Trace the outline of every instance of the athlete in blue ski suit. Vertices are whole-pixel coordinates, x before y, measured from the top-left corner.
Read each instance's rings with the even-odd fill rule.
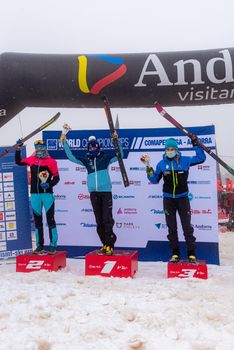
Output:
[[[69,160],[86,167],[88,173],[87,178],[88,191],[90,192],[90,198],[96,221],[98,234],[103,246],[100,251],[108,255],[111,255],[117,238],[113,231],[114,221],[112,213],[112,194],[111,190],[112,188],[111,181],[108,170],[110,164],[117,161],[117,159],[115,151],[108,153],[101,150],[100,146],[95,137],[90,137],[88,144],[88,152],[86,157],[77,157],[73,155],[64,137],[63,142],[65,152]],[[122,149],[120,145],[121,153]]]
[[[178,150],[178,146],[176,140],[170,137],[166,142],[165,147],[165,152],[161,161],[157,165],[155,170],[148,166],[147,169],[147,177],[152,184],[158,184],[162,177],[164,181],[163,188],[163,204],[166,222],[168,229],[168,237],[172,251],[172,261],[177,262],[180,257],[180,253],[177,228],[176,213],[178,210],[182,226],[187,247],[187,251],[188,257],[191,262],[196,260],[195,251],[195,238],[193,234],[194,230],[191,224],[191,213],[190,204],[188,196],[189,191],[187,181],[190,167],[204,162],[206,158],[204,151],[197,145],[197,137],[192,141],[196,155],[192,157],[186,156],[182,156]]]

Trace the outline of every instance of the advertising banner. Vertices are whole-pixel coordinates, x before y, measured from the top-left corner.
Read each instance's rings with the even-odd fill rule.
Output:
[[[102,96],[107,95],[112,108],[122,108],[153,107],[155,101],[159,101],[164,106],[186,106],[233,103],[234,99],[233,77],[233,66],[234,48],[223,48],[218,49],[185,51],[112,54],[42,54],[4,53],[0,55],[0,127],[6,123],[18,113],[26,107],[44,107],[103,108]]]
[[[112,182],[113,206],[113,215],[115,220],[114,231],[118,238],[115,247],[122,248],[138,248],[140,259],[145,260],[167,260],[171,254],[167,239],[167,229],[163,210],[162,181],[156,185],[151,184],[147,178],[144,165],[140,161],[141,155],[146,153],[150,155],[152,165],[155,170],[156,164],[162,159],[166,138],[171,137],[176,138],[182,155],[191,156],[195,155],[190,139],[182,135],[176,128],[164,128],[160,129],[125,129],[119,130],[119,137],[124,153],[124,161],[130,182],[130,186],[126,188],[123,185],[119,167],[117,162],[110,165],[109,170]],[[42,137],[46,140],[48,150],[51,156],[57,159],[60,173],[60,183],[54,188],[56,201],[55,207],[59,236],[59,244],[69,251],[71,255],[79,256],[101,245],[96,230],[96,224],[87,189],[87,173],[85,167],[71,162],[67,159],[62,145],[58,142],[61,132],[57,131],[44,131]],[[219,263],[218,248],[217,192],[216,183],[216,162],[208,154],[206,160],[203,164],[191,167],[188,180],[193,225],[197,242],[197,254],[199,259],[203,258],[210,263]],[[87,140],[90,135],[95,135],[100,144],[101,148],[107,151],[113,147],[108,130],[87,131],[70,131],[67,136],[72,151],[75,156],[85,156],[87,149]],[[196,134],[205,145],[215,150],[215,135],[213,126],[204,126],[193,128],[188,128],[192,133]],[[178,218],[178,229],[183,255],[186,251],[182,229]]]
[[[32,251],[32,245],[29,206],[28,192],[27,169],[26,167],[22,167],[15,165],[15,157],[13,152],[0,159],[0,259],[15,257],[17,255]],[[26,157],[26,152],[25,147],[22,147],[22,157]],[[8,147],[0,147],[0,152],[2,152]]]

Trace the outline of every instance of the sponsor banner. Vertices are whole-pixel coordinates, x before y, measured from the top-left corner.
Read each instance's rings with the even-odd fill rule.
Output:
[[[123,146],[125,156],[124,161],[131,185],[124,189],[118,163],[112,163],[109,168],[112,183],[113,215],[115,220],[114,231],[118,237],[116,247],[140,248],[147,251],[149,242],[167,242],[167,228],[163,208],[162,181],[156,185],[149,184],[144,167],[140,160],[141,155],[146,151],[150,156],[151,165],[155,168],[156,164],[162,159],[165,140],[169,137],[174,137],[180,140],[179,149],[183,155],[191,156],[195,154],[187,138],[179,135],[176,128],[165,128],[161,129],[151,129],[119,130],[125,142]],[[90,201],[90,195],[87,190],[87,173],[85,168],[65,159],[63,148],[50,151],[51,156],[57,158],[60,169],[69,169],[69,171],[60,171],[60,183],[54,188],[56,201],[55,205],[59,236],[59,244],[64,246],[89,247],[101,246],[96,230],[95,219]],[[192,222],[195,232],[197,243],[218,243],[216,175],[216,164],[213,158],[207,156],[206,161],[202,164],[190,168],[188,181],[190,190],[189,197],[191,206]],[[88,138],[91,134],[100,139],[106,140],[109,136],[109,130],[93,130],[91,131],[73,131],[66,136],[78,141],[72,142],[74,155],[84,156],[86,151],[82,148],[83,140]],[[215,151],[214,147],[215,143],[214,126],[205,126],[203,127],[190,128],[191,132],[206,140],[208,145]],[[54,131],[43,131],[43,137],[46,141],[58,138],[60,132]],[[183,231],[178,217],[178,229],[180,242],[184,242]],[[145,140],[151,140],[152,144],[147,146]],[[208,259],[214,252],[207,252]],[[109,143],[102,143],[109,147]],[[215,259],[218,263],[218,255]],[[159,140],[153,143],[152,140]]]
[[[106,90],[113,108],[152,107],[155,100],[159,100],[162,105],[169,106],[186,106],[228,103],[233,103],[234,95],[233,59],[234,55],[234,48],[219,49],[199,50],[188,51],[108,54],[86,54],[82,53],[65,55],[58,54],[48,55],[43,54],[5,53],[0,60],[0,127],[6,123],[23,109],[28,106],[32,107],[39,106],[70,108],[103,108],[103,103],[100,97]],[[58,147],[58,140],[51,136],[50,141],[51,150]],[[77,137],[74,143],[75,148],[80,146],[80,139]],[[8,98],[10,89],[12,98]],[[6,67],[13,67],[7,71]],[[21,78],[24,71],[24,79]],[[87,147],[83,143],[81,147]]]
[[[27,168],[15,166],[14,153],[9,153],[8,155],[0,159],[0,259],[10,257],[15,257],[18,252],[32,251],[31,229],[30,220],[27,175]],[[25,147],[22,147],[22,157],[26,157],[26,152]],[[0,148],[0,152],[4,151],[6,147]]]

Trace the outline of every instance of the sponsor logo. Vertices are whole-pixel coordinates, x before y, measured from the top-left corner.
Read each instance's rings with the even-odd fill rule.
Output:
[[[116,222],[116,228],[129,229],[139,229],[140,227],[140,226],[135,224],[132,222]]]
[[[16,220],[16,212],[15,211],[13,212],[7,212],[5,213],[6,217],[6,220]]]
[[[13,191],[14,186],[14,183],[12,182],[6,182],[8,183],[4,183],[4,191],[5,189],[9,189],[12,190],[10,189],[11,187]]]
[[[148,198],[151,199],[160,199],[164,197],[161,195],[148,195]]]
[[[53,196],[56,198],[54,199],[59,200],[66,200],[66,195],[61,195],[57,194]]]
[[[3,173],[3,181],[13,181],[13,173]]]
[[[80,194],[82,193],[78,194],[78,200],[81,200],[90,199],[90,195],[88,194]]]
[[[145,171],[145,167],[130,167],[129,170],[132,171]]]
[[[92,223],[89,223],[81,222],[80,225],[85,228],[96,227],[96,224]]]
[[[120,207],[117,211],[117,214],[137,214],[137,209],[135,208],[124,208],[123,211]]]
[[[65,180],[64,185],[75,185],[75,181],[66,181]]]
[[[130,185],[137,186],[141,186],[141,181],[130,180],[130,182],[129,180]]]
[[[126,73],[127,69],[123,59],[119,57],[114,57],[102,55],[95,55],[89,56],[82,55],[78,57],[78,87],[83,93],[96,95],[100,93],[103,89],[114,82],[120,78]],[[92,66],[92,59],[96,58],[103,61],[108,62],[108,64],[113,66],[113,71],[103,76],[90,87],[89,86],[87,80],[88,73],[87,71],[87,67]]]
[[[55,212],[59,212],[64,213],[69,211],[66,209],[56,209]]]
[[[194,196],[195,199],[200,200],[204,200],[211,199],[211,196]]]
[[[84,172],[86,172],[86,168],[85,167],[77,166],[75,167],[75,171]]]
[[[16,240],[17,238],[17,232],[15,231],[7,231],[7,240]]]
[[[57,150],[58,148],[58,140],[56,139],[47,139],[47,149],[50,150]]]
[[[120,167],[118,166],[111,166],[111,171],[120,172]]]
[[[206,180],[204,181],[188,181],[188,184],[194,184],[203,185],[207,185],[211,183],[211,181],[210,180]]]
[[[163,223],[157,223],[156,222],[155,227],[160,230],[161,229],[166,229],[167,227],[167,225]]]
[[[230,53],[228,49],[224,49],[217,52],[218,57],[212,57],[203,64],[197,59],[191,58],[172,62],[173,66],[176,70],[175,78],[172,82],[171,76],[169,77],[159,57],[155,54],[149,54],[146,59],[139,77],[139,79],[133,87],[140,88],[147,86],[147,81],[150,80],[150,84],[152,84],[152,79],[149,79],[149,75],[155,77],[155,86],[183,86],[183,91],[177,91],[178,97],[182,102],[201,101],[222,99],[223,100],[233,97],[233,89],[230,90],[214,88],[213,86],[207,86],[207,80],[212,85],[217,84],[230,83],[234,83],[232,60]],[[217,73],[216,67],[221,65],[224,65],[224,73],[220,78]],[[186,73],[188,63],[190,64],[193,71],[190,78]],[[202,86],[200,85],[204,83],[204,90],[197,90],[196,85]],[[189,90],[184,90],[185,85],[191,86]]]
[[[87,183],[87,181],[86,180],[82,180],[81,184],[84,185],[88,184]]]
[[[7,211],[11,210],[15,210],[15,204],[12,200],[12,202],[5,202],[5,210]]]
[[[122,181],[112,181],[112,183],[111,181],[112,185],[122,185]]]
[[[6,241],[6,233],[4,232],[0,232],[0,241]],[[8,232],[9,232],[9,231],[8,230]]]
[[[210,166],[208,165],[198,165],[197,168],[198,170],[209,171],[210,171]]]
[[[63,171],[69,171],[69,168],[67,167],[61,167],[57,169],[62,172]]]
[[[4,199],[7,200],[14,200],[15,197],[14,192],[5,192],[4,195]]]
[[[164,214],[164,210],[151,209],[150,211],[154,214]]]
[[[202,230],[207,231],[211,231],[212,230],[212,226],[210,225],[202,225],[204,224],[199,225],[195,224],[197,225],[191,225],[195,228],[194,229],[200,230],[204,231]]]
[[[210,209],[200,209],[202,210],[198,209],[191,209],[191,214],[210,214],[208,215],[212,214],[212,210]]]
[[[88,265],[89,269],[100,269],[101,267],[101,265],[92,265],[90,264]]]
[[[8,230],[15,230],[16,228],[16,221],[10,221],[6,222],[7,231]]]
[[[82,207],[81,212],[89,212],[87,213],[92,212],[93,212],[93,209],[89,208],[83,208]]]
[[[136,197],[132,195],[120,195],[114,194],[113,197],[113,199],[124,199],[122,198],[127,199],[132,199]]]
[[[68,224],[64,223],[57,223],[56,221],[56,225],[59,226],[66,226]]]

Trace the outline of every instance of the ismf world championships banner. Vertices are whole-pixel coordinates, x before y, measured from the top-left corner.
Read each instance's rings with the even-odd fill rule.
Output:
[[[150,184],[146,176],[145,169],[140,160],[141,155],[146,153],[150,155],[151,165],[155,168],[156,164],[161,160],[164,149],[165,141],[168,137],[176,138],[182,155],[190,156],[195,155],[190,139],[181,135],[180,131],[174,128],[164,128],[160,129],[125,129],[119,130],[119,138],[124,151],[124,161],[130,182],[130,187],[124,188],[119,167],[117,162],[110,165],[109,169],[112,182],[113,204],[113,215],[115,220],[114,231],[117,235],[116,247],[138,249],[140,260],[156,261],[160,260],[167,261],[171,254],[167,238],[167,230],[163,210],[162,183],[155,185]],[[96,230],[96,225],[87,188],[87,175],[85,167],[71,162],[67,159],[62,145],[58,141],[61,131],[44,131],[42,137],[46,140],[48,150],[51,156],[57,159],[61,179],[58,185],[54,188],[55,192],[56,220],[58,226],[59,240],[59,245],[68,251],[68,256],[79,257],[99,246],[100,242]],[[219,264],[218,244],[217,196],[216,183],[216,163],[208,154],[206,161],[202,164],[191,167],[188,182],[190,191],[189,196],[192,212],[192,221],[197,241],[197,257],[205,260],[209,263]],[[96,136],[102,148],[108,152],[113,147],[108,130],[70,131],[67,136],[69,144],[75,156],[85,156],[87,149],[87,140],[90,135]],[[197,135],[204,144],[215,151],[215,132],[213,126],[203,126],[192,128],[188,128],[192,133]],[[182,257],[186,257],[186,249],[182,229],[178,217],[178,230],[181,243]]]
[[[27,171],[26,167],[22,167],[15,165],[15,159],[14,152],[12,152],[0,159],[0,259],[15,257],[20,254],[23,254],[32,251],[32,247],[31,230],[28,192]],[[25,147],[22,147],[22,157],[26,157],[26,152]],[[7,147],[0,147],[0,153],[4,151]]]

